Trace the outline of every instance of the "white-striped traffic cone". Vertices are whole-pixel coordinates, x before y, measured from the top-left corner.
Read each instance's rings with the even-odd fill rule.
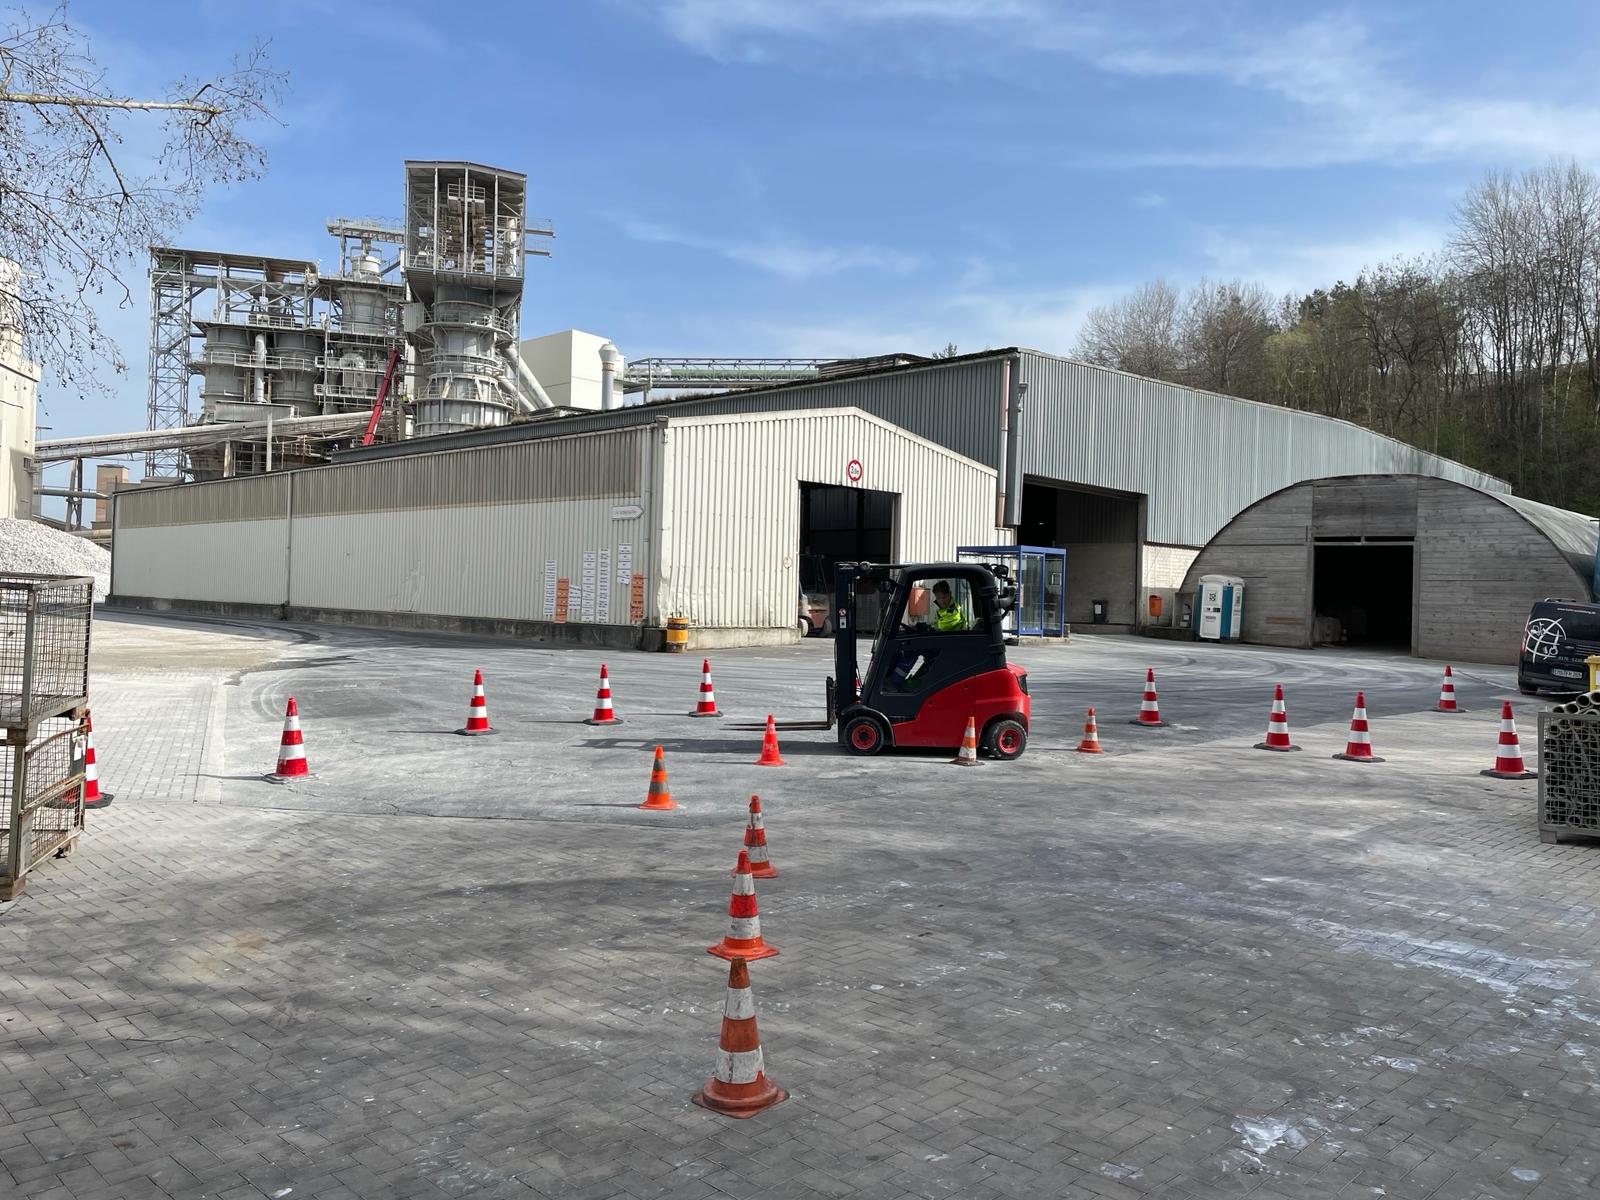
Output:
[[[1290,738],[1286,709],[1282,687],[1279,683],[1275,688],[1275,696],[1273,702],[1265,741],[1255,745],[1256,749],[1285,752],[1299,751],[1300,747],[1293,745]]]
[[[969,715],[957,757],[950,761],[955,765],[966,766],[981,765],[977,757],[977,744],[975,724],[975,719]]]
[[[97,761],[93,737],[91,712],[85,710],[84,728],[85,736],[83,807],[88,810],[102,808],[110,804],[114,798],[112,793],[100,791]]]
[[[758,908],[750,862],[746,851],[741,849],[734,874],[734,882],[729,905],[730,930],[722,941],[708,948],[708,954],[727,959],[742,957],[751,961],[776,955],[780,950],[764,942],[761,932]]]
[[[496,732],[489,724],[485,692],[481,670],[475,670],[472,696],[469,705],[469,716],[465,726],[457,732],[463,735],[475,736],[492,734]]]
[[[1446,713],[1456,713],[1466,711],[1457,704],[1453,680],[1453,674],[1451,666],[1446,664],[1439,698],[1434,711]]]
[[[1537,778],[1537,773],[1526,768],[1522,755],[1511,703],[1505,700],[1502,710],[1495,765],[1480,772],[1483,776],[1505,779],[1522,779]]]
[[[275,772],[267,777],[270,781],[283,782],[310,776],[304,746],[297,705],[292,695],[287,702],[285,721],[280,741],[280,751]]]
[[[1333,758],[1366,763],[1380,763],[1386,760],[1372,754],[1369,724],[1363,692],[1358,692],[1356,699],[1345,751],[1332,756]]]
[[[749,818],[744,838],[744,842],[753,878],[771,878],[778,874],[770,860],[764,824],[764,815],[759,797],[752,794],[749,805]]]
[[[1088,707],[1083,736],[1076,750],[1081,753],[1096,754],[1104,753],[1098,738],[1097,724],[1094,707]]]
[[[704,659],[698,699],[696,708],[688,715],[701,718],[723,716],[718,710],[713,689],[709,659]]]
[[[594,709],[591,717],[585,720],[584,724],[593,725],[622,724],[621,718],[616,715],[613,707],[609,673],[606,664],[602,663],[600,670],[600,676]]]
[[[1149,728],[1162,727],[1166,724],[1160,717],[1153,668],[1148,668],[1139,715],[1129,723]]]
[[[741,1119],[750,1117],[786,1099],[787,1093],[773,1085],[764,1075],[764,1059],[756,1020],[747,962],[744,956],[736,956],[731,961],[715,1071],[713,1076],[693,1099],[695,1103],[720,1114]]]

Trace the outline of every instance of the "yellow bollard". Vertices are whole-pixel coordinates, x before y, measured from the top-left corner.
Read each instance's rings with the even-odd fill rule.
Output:
[[[1600,689],[1600,655],[1590,655],[1584,661],[1589,670],[1588,689],[1591,693]]]

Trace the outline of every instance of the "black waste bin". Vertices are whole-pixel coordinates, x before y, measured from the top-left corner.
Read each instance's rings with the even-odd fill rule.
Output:
[[[1108,600],[1102,599],[1092,600],[1092,621],[1096,624],[1100,624],[1107,623],[1107,618]]]

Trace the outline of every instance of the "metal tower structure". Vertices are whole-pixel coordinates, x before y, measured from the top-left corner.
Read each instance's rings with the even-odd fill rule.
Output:
[[[192,333],[190,303],[194,294],[187,279],[187,251],[154,246],[151,251],[151,324],[148,384],[148,428],[153,431],[179,430],[190,423],[189,344]],[[150,449],[145,455],[144,478],[175,480],[182,478],[183,452],[174,448]]]
[[[418,349],[415,433],[420,436],[506,423],[520,404],[520,362],[516,350],[528,232],[548,233],[527,228],[525,174],[466,162],[406,161],[405,168],[406,205],[403,268],[415,315],[407,319]]]

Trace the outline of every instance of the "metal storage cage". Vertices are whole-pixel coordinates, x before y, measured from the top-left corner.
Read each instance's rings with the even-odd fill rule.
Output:
[[[1583,835],[1600,839],[1600,711],[1592,710],[1575,712],[1541,711],[1538,717],[1539,748],[1538,818],[1541,841],[1555,843],[1564,835]]]
[[[90,626],[93,582],[90,578],[11,573],[0,575],[0,729],[25,729],[38,721],[83,707],[87,699]]]
[[[0,900],[13,900],[23,889],[28,871],[47,857],[68,852],[83,828],[83,771],[80,729],[87,701],[90,626],[93,582],[90,578],[3,573],[0,577]]]
[[[963,546],[956,549],[957,560],[998,563],[1008,567],[1017,586],[1017,604],[1011,616],[1015,633],[1020,635],[1066,637],[1065,594],[1066,550],[1060,548],[1017,545],[995,546]]]

